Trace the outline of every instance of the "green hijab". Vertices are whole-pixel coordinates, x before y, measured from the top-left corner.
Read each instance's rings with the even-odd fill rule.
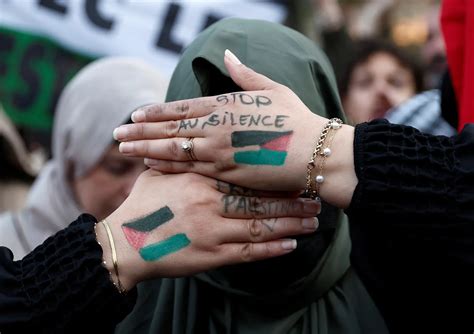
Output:
[[[117,333],[170,333],[174,334],[191,333],[270,333],[274,334],[295,333],[339,334],[346,333],[375,333],[382,334],[387,332],[384,322],[366,290],[349,264],[350,244],[347,220],[344,213],[324,203],[318,231],[308,236],[298,237],[298,249],[280,258],[222,268],[191,277],[155,280],[140,284],[137,303],[133,311],[117,328]],[[203,31],[184,53],[172,76],[167,96],[167,101],[221,94],[240,90],[229,77],[223,62],[224,49],[230,49],[246,65],[278,82],[290,87],[313,112],[323,116],[344,118],[331,66],[321,50],[311,41],[297,32],[280,25],[262,21],[237,19],[227,19],[218,22]],[[318,137],[316,132],[307,135]]]

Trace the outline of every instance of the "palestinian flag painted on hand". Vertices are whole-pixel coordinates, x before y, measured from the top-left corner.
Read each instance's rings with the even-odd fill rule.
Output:
[[[234,155],[234,160],[236,163],[253,165],[267,165],[280,166],[284,164],[287,154],[288,147],[293,131],[280,132],[276,131],[234,131],[231,136],[232,146],[240,148],[250,146],[259,146],[259,150],[251,150],[235,152]]]
[[[129,244],[137,250],[138,250],[145,244],[147,236],[156,228],[170,220],[174,218],[174,214],[168,206],[165,206],[160,209],[152,214],[133,222],[124,224],[121,226]]]

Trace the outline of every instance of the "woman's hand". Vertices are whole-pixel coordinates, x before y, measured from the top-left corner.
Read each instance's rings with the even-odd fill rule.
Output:
[[[226,51],[225,63],[230,75],[237,85],[248,91],[167,103],[145,107],[136,111],[131,118],[137,123],[121,126],[114,131],[115,138],[121,141],[120,150],[126,155],[144,157],[147,165],[154,169],[169,173],[193,172],[254,189],[268,190],[301,191],[306,187],[307,165],[322,129],[328,120],[312,113],[290,89],[271,80],[240,63],[233,54]],[[344,125],[337,132],[331,145],[332,155],[325,161],[324,174],[325,181],[320,190],[320,195],[327,202],[338,207],[345,208],[349,205],[357,180],[354,168],[353,149],[354,127]],[[183,151],[183,143],[189,145],[188,138],[194,138],[192,142],[193,148],[190,152]]]
[[[129,289],[138,282],[149,278],[183,276],[205,271],[220,266],[275,257],[291,252],[296,246],[296,240],[286,237],[314,232],[319,224],[314,216],[320,212],[320,202],[292,197],[288,198],[278,197],[282,193],[258,192],[243,188],[195,174],[161,175],[154,171],[150,170],[143,173],[138,179],[130,195],[120,207],[106,219],[111,227],[117,251],[120,279],[123,285]],[[98,239],[102,245],[109,270],[114,273],[109,245],[105,228],[99,223],[97,227]]]
[[[303,190],[305,186],[306,165],[311,156],[318,135],[327,120],[312,113],[290,89],[267,78],[238,63],[226,53],[225,64],[233,80],[242,88],[254,91],[232,93],[216,96],[147,106],[135,112],[132,117],[135,123],[122,126],[114,131],[115,138],[123,142],[120,146],[121,152],[127,155],[149,158],[145,161],[150,168],[170,173],[193,172],[255,189],[276,190]],[[192,155],[182,149],[183,142],[194,137]]]

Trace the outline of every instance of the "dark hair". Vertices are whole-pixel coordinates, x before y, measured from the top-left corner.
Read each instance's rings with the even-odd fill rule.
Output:
[[[423,80],[421,68],[417,61],[414,60],[399,48],[390,42],[374,39],[367,39],[363,40],[360,40],[354,44],[354,55],[349,61],[338,84],[340,94],[343,98],[348,92],[350,80],[356,67],[361,64],[366,62],[372,55],[379,53],[385,53],[394,57],[399,63],[403,67],[407,69],[412,73],[414,80],[416,92],[420,92],[423,88]]]

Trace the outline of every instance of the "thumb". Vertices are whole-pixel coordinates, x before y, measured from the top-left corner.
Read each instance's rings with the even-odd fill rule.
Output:
[[[254,71],[241,63],[240,61],[230,50],[226,49],[224,59],[224,63],[233,81],[240,87],[244,90],[248,91],[259,90],[270,90],[278,87],[280,85],[267,77]]]

